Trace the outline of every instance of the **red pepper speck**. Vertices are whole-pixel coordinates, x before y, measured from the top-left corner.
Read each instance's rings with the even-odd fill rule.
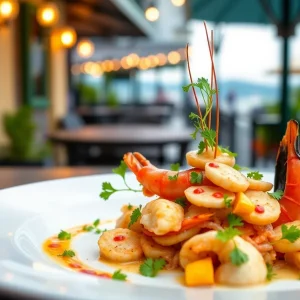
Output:
[[[217,198],[223,198],[224,197],[223,193],[217,192],[211,195],[214,197]]]
[[[70,262],[69,267],[77,269],[83,267],[79,264],[75,263],[71,263]]]
[[[97,272],[96,272],[92,270],[82,269],[84,270],[80,270],[80,272],[85,274],[92,275],[98,275]]]
[[[220,166],[218,164],[214,163],[209,163],[209,166],[214,168],[218,168]]]
[[[255,210],[255,212],[260,213],[264,213],[265,210],[264,207],[260,205],[256,205]]]
[[[114,237],[114,241],[121,241],[125,240],[125,236],[121,235],[118,235]]]
[[[205,191],[201,188],[197,188],[192,192],[195,194],[199,194],[204,192]]]
[[[47,246],[50,248],[59,248],[60,246],[61,245],[56,243],[52,243]]]
[[[103,273],[105,274],[99,274],[97,275],[98,277],[111,279],[111,276],[107,274]]]

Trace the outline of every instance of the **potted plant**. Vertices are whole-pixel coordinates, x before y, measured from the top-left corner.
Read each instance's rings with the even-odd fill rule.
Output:
[[[33,114],[31,108],[23,105],[20,109],[13,113],[8,113],[4,115],[3,120],[3,124],[4,130],[9,140],[9,144],[7,148],[4,152],[4,157],[0,161],[0,165],[13,166],[40,166],[44,164],[45,157],[48,155],[48,146],[45,145],[41,146],[37,146],[35,142],[36,125],[33,119]]]

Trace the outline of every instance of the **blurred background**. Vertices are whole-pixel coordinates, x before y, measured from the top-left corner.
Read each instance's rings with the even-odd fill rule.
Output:
[[[209,29],[214,30],[214,57],[220,95],[220,140],[222,145],[238,153],[237,161],[240,165],[268,170],[274,169],[278,144],[285,130],[286,122],[291,118],[300,118],[300,33],[298,23],[300,19],[300,2],[296,0],[118,0],[0,0],[0,167],[116,166],[126,151],[140,151],[154,163],[163,166],[179,161],[185,167],[185,152],[197,148],[198,142],[193,141],[189,135],[194,130],[187,115],[196,109],[193,93],[183,93],[182,86],[189,83],[185,47],[189,42],[191,67],[194,82],[201,77],[210,78],[211,64],[203,23],[206,19]],[[213,125],[215,121],[215,107],[213,113]]]

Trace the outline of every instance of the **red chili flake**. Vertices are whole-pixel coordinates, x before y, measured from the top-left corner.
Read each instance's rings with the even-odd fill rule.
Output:
[[[98,275],[96,271],[84,269],[80,270],[80,272],[85,274],[92,275]]]
[[[209,163],[209,166],[214,168],[218,168],[220,166],[218,164],[214,163]]]
[[[198,194],[202,193],[205,191],[201,188],[196,188],[193,192],[193,193]]]
[[[125,236],[121,235],[118,235],[114,237],[114,241],[121,241],[125,240]]]
[[[83,267],[79,264],[75,263],[71,263],[70,262],[69,267],[74,268],[80,268]]]
[[[255,207],[255,211],[258,213],[264,213],[265,210],[264,207],[260,205],[256,205]]]
[[[214,197],[217,198],[224,198],[224,197],[223,193],[217,192],[211,195]]]
[[[60,246],[60,244],[56,243],[52,243],[47,246],[50,248],[59,248]]]
[[[111,276],[107,274],[103,273],[104,274],[99,274],[97,275],[98,277],[111,279]]]

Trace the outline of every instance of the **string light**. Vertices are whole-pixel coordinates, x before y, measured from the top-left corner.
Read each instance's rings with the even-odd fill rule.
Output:
[[[93,42],[87,39],[80,41],[77,46],[77,51],[78,55],[84,58],[87,58],[93,55],[94,51],[94,46]]]
[[[181,58],[180,59],[180,55],[179,53],[175,51],[170,51],[172,52],[169,52],[168,56],[168,60],[170,64],[177,64],[179,62]]]
[[[184,0],[171,0],[172,4],[175,6],[179,7],[185,4],[186,1]]]
[[[57,24],[59,20],[59,12],[58,8],[56,4],[51,2],[47,2],[42,4],[38,7],[37,14],[37,20],[40,25],[46,27],[51,27]]]
[[[154,22],[158,20],[160,14],[158,9],[153,5],[155,4],[150,4],[145,11],[145,15],[146,19],[150,21],[150,22]]]
[[[158,57],[159,63],[158,65],[160,66],[164,66],[167,62],[167,56],[165,54],[161,53],[160,53],[156,55],[157,59]]]
[[[8,21],[16,18],[19,12],[19,5],[17,1],[15,0],[0,0],[0,20]]]
[[[60,40],[62,45],[67,48],[71,48],[76,43],[77,35],[75,30],[71,27],[65,27],[60,30]]]

